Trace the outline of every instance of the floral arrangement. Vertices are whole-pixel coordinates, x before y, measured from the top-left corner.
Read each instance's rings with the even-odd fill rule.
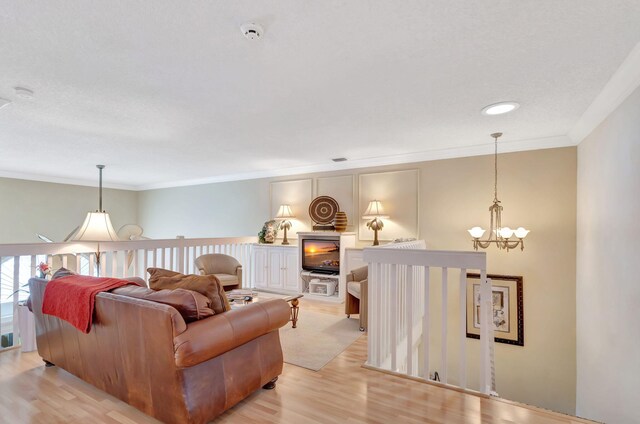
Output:
[[[277,236],[278,229],[278,225],[275,220],[271,220],[264,223],[262,230],[258,234],[259,239],[259,243],[273,244]]]
[[[46,263],[44,262],[40,262],[40,264],[36,267],[36,271],[38,271],[38,277],[41,278],[46,278],[47,275],[51,275],[51,270],[50,266]]]

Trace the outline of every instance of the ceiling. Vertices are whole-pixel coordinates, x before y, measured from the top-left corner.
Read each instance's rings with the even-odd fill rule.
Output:
[[[351,167],[431,157],[460,156],[491,152],[491,132],[502,131],[504,151],[576,144],[568,135],[640,40],[640,1],[587,0],[471,1],[466,0],[392,1],[333,0],[185,1],[174,0],[46,1],[5,0],[0,5],[0,96],[13,102],[0,110],[0,175],[96,185],[96,164],[104,162],[106,186],[140,189]],[[512,114],[490,117],[479,114],[484,105],[506,100],[517,100],[522,106]],[[258,22],[265,30],[261,41],[246,40],[238,28],[245,22]],[[17,98],[14,86],[27,87],[36,93],[32,100]],[[335,165],[330,158],[347,157],[349,161]]]

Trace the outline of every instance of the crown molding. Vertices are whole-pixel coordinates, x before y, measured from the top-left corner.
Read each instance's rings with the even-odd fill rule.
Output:
[[[131,185],[107,183],[102,184],[105,188],[135,191],[140,191],[227,182],[325,172],[404,164],[493,154],[493,143],[482,143],[484,144],[453,148],[441,149],[396,155],[349,160],[345,162],[316,164],[297,167],[230,174],[194,179],[138,185]],[[575,142],[566,136],[554,136],[544,138],[510,141],[501,141],[499,145],[500,153],[505,153],[575,146]],[[0,177],[33,181],[93,187],[97,187],[97,180],[76,179],[28,173],[5,171],[0,170]]]
[[[577,145],[602,123],[622,102],[640,86],[640,43],[638,43],[626,58],[618,69],[607,83],[602,91],[595,99],[576,123],[568,134],[575,143]]]
[[[98,187],[98,183],[97,179],[93,179],[89,180],[68,178],[20,172],[4,171],[0,170],[0,178],[6,178],[51,183],[84,186],[96,188]],[[102,182],[104,188],[135,191],[136,187],[132,185],[114,184]]]
[[[485,143],[480,145],[475,145],[456,148],[441,149],[397,155],[350,160],[345,162],[316,164],[306,166],[222,175],[213,177],[141,185],[134,188],[139,191],[226,182],[287,176],[323,172],[355,169],[372,167],[402,164],[494,154],[494,143]],[[505,153],[575,146],[576,144],[568,136],[555,136],[543,138],[511,141],[500,141],[500,153]]]

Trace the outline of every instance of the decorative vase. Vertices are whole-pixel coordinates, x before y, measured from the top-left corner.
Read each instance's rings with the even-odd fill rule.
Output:
[[[347,217],[345,212],[339,211],[338,213],[337,211],[334,221],[335,231],[339,232],[343,232],[346,230],[347,226]]]

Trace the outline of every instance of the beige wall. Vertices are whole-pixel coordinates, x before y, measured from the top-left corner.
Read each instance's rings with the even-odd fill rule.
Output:
[[[144,191],[138,193],[139,207],[138,216],[147,236],[154,238],[175,238],[178,234],[189,238],[196,237],[231,237],[257,235],[270,214],[269,209],[269,184],[267,180],[250,180],[243,181]]]
[[[524,251],[503,252],[493,248],[487,250],[488,273],[507,275],[519,275],[524,277],[524,347],[496,343],[496,377],[498,394],[503,397],[567,413],[575,413],[575,256],[576,148],[565,148],[500,155],[498,194],[504,208],[503,224],[513,228],[521,225],[531,230]],[[430,249],[471,250],[468,234],[462,230],[477,225],[488,228],[488,209],[493,197],[492,156],[426,162],[422,167],[421,202],[421,232]],[[457,287],[451,285],[449,292],[449,309],[457,312]],[[457,340],[449,343],[452,364],[456,364]],[[450,334],[457,334],[458,322],[456,313],[449,323]],[[477,356],[479,344],[476,340],[466,343]],[[437,319],[431,334],[438,334],[440,325]],[[470,380],[478,373],[471,362]],[[431,355],[437,360],[440,352],[436,348]],[[438,284],[431,296],[439,297]],[[456,379],[455,365],[449,373]],[[457,275],[450,275],[450,281],[457,281]]]
[[[82,224],[87,212],[98,208],[98,188],[13,179],[0,178],[0,222],[10,224],[0,226],[0,243],[33,243],[40,242],[35,233],[40,233],[55,241],[61,241],[77,226]],[[122,225],[137,222],[137,193],[132,191],[104,189],[103,206],[109,212],[116,231]]]
[[[496,352],[498,392],[503,397],[570,413],[575,411],[575,257],[576,148],[565,148],[500,155],[499,197],[503,201],[505,225],[523,225],[532,230],[524,252],[499,252],[494,249],[487,250],[489,272],[524,276],[525,347],[497,344]],[[333,175],[357,175],[374,172],[404,169],[419,169],[419,235],[433,249],[469,250],[471,246],[466,229],[474,225],[488,226],[488,208],[492,199],[492,156],[482,156],[358,170],[236,182],[137,192],[107,189],[104,193],[104,205],[117,228],[124,224],[137,222],[145,228],[145,234],[154,238],[236,236],[255,235],[270,216],[270,182]],[[4,207],[0,208],[0,219],[13,225],[0,227],[0,243],[38,242],[34,233],[39,232],[59,241],[82,221],[87,211],[97,208],[97,188],[0,178],[0,194]],[[450,310],[455,311],[456,288],[450,291]],[[469,352],[477,352],[477,340],[468,340]],[[438,369],[438,350],[433,353],[433,370]],[[358,188],[356,183],[353,205],[358,205]],[[452,335],[457,328],[455,318],[450,322]],[[452,340],[450,352],[456,353],[456,344]],[[455,370],[450,368],[450,377],[455,381]],[[476,367],[470,363],[471,373]]]
[[[512,227],[522,225],[532,230],[525,251],[499,252],[494,248],[488,250],[488,268],[490,273],[524,276],[525,347],[498,344],[496,348],[498,392],[503,397],[569,413],[575,412],[575,302],[576,148],[563,148],[500,155],[499,197],[505,207],[504,224]],[[237,236],[257,234],[264,221],[270,218],[269,205],[269,182],[333,175],[359,174],[398,169],[419,169],[419,236],[425,239],[430,249],[468,250],[472,248],[466,229],[474,225],[488,226],[488,210],[493,198],[493,156],[482,156],[367,169],[237,182],[140,192],[139,215],[146,232],[154,237],[197,236]],[[468,340],[471,352],[478,344],[477,340]],[[450,299],[456,299],[454,292],[450,292]],[[452,320],[452,332],[457,328]]]
[[[591,134],[578,147],[577,260],[577,411],[579,415],[611,423],[640,423],[640,411],[636,403],[640,398],[640,289],[636,266],[640,250],[640,88],[633,93]]]

